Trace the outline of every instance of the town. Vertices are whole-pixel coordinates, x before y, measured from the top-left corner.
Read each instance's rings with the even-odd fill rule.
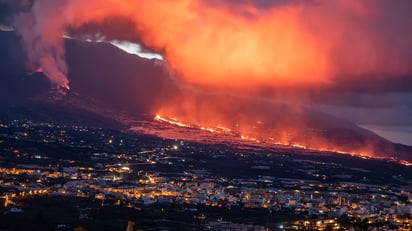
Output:
[[[12,221],[14,216],[22,217],[45,198],[51,201],[67,198],[76,208],[74,218],[50,221],[50,225],[57,229],[65,230],[98,219],[100,210],[105,207],[130,211],[127,216],[121,215],[120,219],[135,221],[137,226],[150,231],[150,220],[160,220],[167,228],[215,230],[366,230],[410,230],[412,226],[412,167],[386,160],[367,159],[334,153],[303,150],[293,147],[261,147],[250,142],[241,145],[204,143],[167,139],[126,131],[23,121],[0,121],[0,191],[2,219]],[[183,214],[181,223],[177,225],[172,213]],[[0,229],[15,225],[7,222],[2,222]],[[151,210],[156,211],[152,216],[143,215],[139,218],[133,214],[149,214]]]

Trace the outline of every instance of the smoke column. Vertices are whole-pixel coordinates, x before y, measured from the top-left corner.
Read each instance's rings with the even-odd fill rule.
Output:
[[[344,148],[345,152],[374,152],[380,138],[356,127],[323,115],[315,116],[311,110],[294,102],[290,105],[276,102],[275,96],[291,89],[293,94],[302,90],[333,89],[340,86],[352,86],[351,83],[369,85],[378,82],[401,83],[405,80],[411,81],[412,73],[412,1],[406,0],[258,0],[220,1],[214,0],[34,0],[32,6],[15,15],[14,26],[21,37],[29,62],[29,67],[33,69],[41,68],[55,87],[68,87],[70,83],[67,77],[69,71],[65,59],[64,36],[87,40],[132,42],[141,44],[147,50],[161,54],[170,70],[178,79],[178,83],[194,91],[176,91],[172,96],[162,98],[154,113],[204,127],[233,127],[235,133],[264,139],[269,137],[282,144],[294,144],[334,151],[335,146]],[[250,99],[238,100],[247,96],[261,97],[268,88],[271,95],[270,103]],[[382,145],[386,151],[392,147],[390,142],[384,141]],[[361,136],[356,137],[350,132],[355,129]],[[0,2],[17,2],[10,0],[0,0]],[[18,0],[22,4],[31,0]]]
[[[412,73],[412,22],[409,16],[412,3],[407,0],[392,1],[386,0],[366,1],[350,0],[276,1],[250,0],[238,1],[174,0],[104,0],[36,0],[29,13],[20,13],[17,18],[16,27],[22,38],[32,68],[41,67],[55,86],[67,86],[69,82],[66,76],[68,71],[65,61],[63,35],[98,37],[109,40],[133,40],[141,43],[146,47],[163,55],[171,68],[181,80],[190,84],[214,89],[276,87],[290,86],[297,87],[328,86],[343,81],[354,81],[360,78],[373,80],[377,78],[398,78]],[[118,31],[121,21],[130,24],[125,31]],[[92,24],[97,30],[88,30]]]

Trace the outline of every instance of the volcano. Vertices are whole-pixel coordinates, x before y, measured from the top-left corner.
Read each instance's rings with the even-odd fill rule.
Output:
[[[179,82],[163,60],[142,58],[119,49],[110,43],[100,42],[89,42],[72,39],[65,40],[67,62],[69,67],[70,90],[52,90],[47,77],[41,72],[27,73],[25,64],[26,59],[17,34],[13,32],[0,32],[0,89],[1,119],[21,119],[62,123],[79,123],[89,126],[122,129],[132,128],[137,132],[151,133],[170,138],[171,134],[184,139],[201,139],[206,142],[226,142],[230,142],[234,136],[244,141],[269,145],[279,145],[352,154],[412,161],[412,147],[393,143],[351,122],[316,110],[302,102],[297,106],[293,100],[276,100],[258,95],[239,96],[234,92],[208,92],[185,85]],[[175,133],[163,132],[170,130]]]

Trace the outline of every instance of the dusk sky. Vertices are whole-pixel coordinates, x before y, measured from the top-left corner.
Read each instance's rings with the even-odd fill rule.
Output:
[[[134,52],[138,49],[147,54],[158,54],[150,57],[162,57],[180,85],[189,87],[208,94],[220,93],[277,100],[281,99],[293,104],[310,106],[319,110],[347,119],[372,130],[393,141],[412,145],[412,20],[410,16],[412,2],[408,0],[380,0],[370,1],[348,0],[247,0],[237,1],[193,0],[146,1],[140,0],[88,0],[67,0],[63,1],[47,0],[23,0],[17,1],[1,0],[0,4],[5,6],[1,17],[3,30],[14,28],[20,35],[28,58],[29,66],[34,70],[41,67],[54,86],[70,86],[65,55],[64,36],[91,41],[106,41],[119,45],[130,52]]]

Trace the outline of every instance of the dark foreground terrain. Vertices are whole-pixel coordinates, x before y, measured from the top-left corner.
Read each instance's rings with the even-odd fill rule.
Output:
[[[210,134],[203,142],[160,138],[135,132],[46,123],[35,123],[28,121],[2,121],[0,125],[0,193],[1,197],[0,230],[73,230],[82,228],[88,230],[125,230],[129,221],[135,222],[135,229],[152,230],[314,230],[366,230],[373,227],[384,229],[410,230],[412,209],[412,167],[392,160],[376,159],[287,147],[262,145],[247,141],[229,142],[220,139],[212,140]]]

